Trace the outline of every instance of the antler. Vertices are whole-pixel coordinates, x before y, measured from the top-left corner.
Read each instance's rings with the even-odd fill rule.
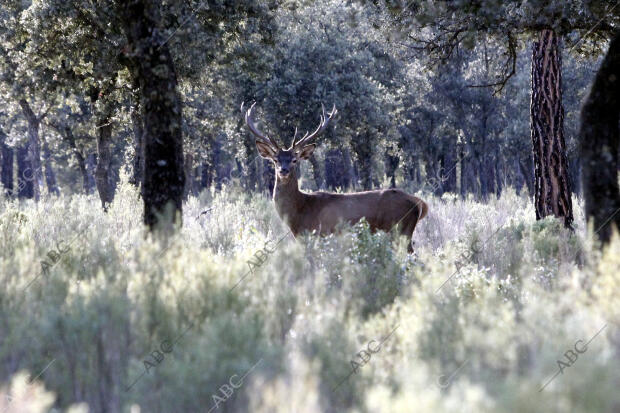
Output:
[[[248,127],[253,134],[260,140],[264,143],[269,145],[278,151],[281,150],[279,146],[276,142],[266,135],[259,130],[254,123],[252,119],[252,113],[256,102],[254,102],[249,109],[245,112],[245,120]],[[241,110],[243,110],[244,103],[241,104]]]
[[[337,112],[335,105],[334,105],[330,114],[326,117],[324,105],[322,103],[322,114],[320,118],[320,123],[316,130],[311,134],[306,133],[299,141],[295,142],[295,137],[290,149],[290,151],[308,144],[310,142],[321,133],[325,130],[331,120]]]
[[[294,134],[290,148],[293,148],[295,144],[296,137],[297,135],[298,129],[299,128],[295,127],[295,131]]]

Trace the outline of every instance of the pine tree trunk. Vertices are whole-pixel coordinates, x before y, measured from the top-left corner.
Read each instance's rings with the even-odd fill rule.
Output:
[[[30,164],[31,170],[26,173],[25,179],[31,181],[30,185],[32,186],[33,196],[37,202],[40,198],[40,184],[42,181],[42,174],[40,152],[40,148],[39,131],[40,121],[33,111],[28,103],[25,99],[21,99],[19,103],[22,109],[23,114],[27,121],[28,129],[28,159]]]
[[[0,165],[0,182],[4,188],[5,194],[9,195],[13,195],[13,188],[14,154],[14,150],[5,143],[6,136],[4,132],[0,131],[0,155],[2,162]]]
[[[598,233],[601,240],[605,243],[610,239],[614,223],[617,230],[620,228],[620,192],[618,184],[619,148],[620,143],[618,126],[620,110],[620,34],[617,34],[610,43],[609,49],[597,73],[588,97],[582,109],[580,134],[581,146],[583,188],[585,202],[586,217],[593,220],[594,230]]]
[[[531,135],[533,147],[535,177],[534,186],[536,218],[538,220],[550,215],[562,218],[566,227],[571,228],[573,220],[570,183],[567,164],[563,122],[564,112],[562,104],[561,79],[561,53],[558,37],[553,30],[542,30],[539,35],[539,39],[533,44],[532,67],[531,126]]]
[[[144,124],[144,223],[152,229],[160,224],[164,227],[182,217],[182,203],[185,180],[183,166],[182,113],[181,103],[177,90],[177,75],[171,55],[160,27],[162,22],[158,12],[162,6],[161,1],[149,0],[129,0],[121,3],[124,31],[131,49],[129,53],[138,80]]]

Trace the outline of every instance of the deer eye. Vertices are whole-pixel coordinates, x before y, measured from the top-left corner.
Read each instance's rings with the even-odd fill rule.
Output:
[[[297,161],[297,160],[295,157],[292,161],[292,163],[296,163]]]

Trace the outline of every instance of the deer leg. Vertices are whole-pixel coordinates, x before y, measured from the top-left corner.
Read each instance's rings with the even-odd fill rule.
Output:
[[[413,244],[413,238],[412,240],[413,233],[417,224],[418,218],[417,216],[413,216],[410,218],[405,220],[402,227],[401,234],[406,236],[408,240],[408,245],[407,249],[408,253],[414,253]]]

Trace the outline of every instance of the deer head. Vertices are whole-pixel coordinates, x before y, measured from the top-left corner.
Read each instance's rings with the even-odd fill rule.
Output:
[[[304,159],[308,159],[315,150],[316,146],[312,141],[325,130],[331,120],[337,112],[335,105],[330,113],[326,115],[324,106],[322,104],[322,111],[319,124],[315,131],[311,134],[307,133],[297,141],[297,129],[296,128],[290,148],[286,149],[279,146],[277,142],[259,130],[254,123],[252,116],[255,103],[245,112],[245,120],[248,127],[252,133],[256,138],[255,142],[260,156],[273,162],[277,176],[282,182],[287,182],[291,176],[295,176],[294,172],[298,162]]]

